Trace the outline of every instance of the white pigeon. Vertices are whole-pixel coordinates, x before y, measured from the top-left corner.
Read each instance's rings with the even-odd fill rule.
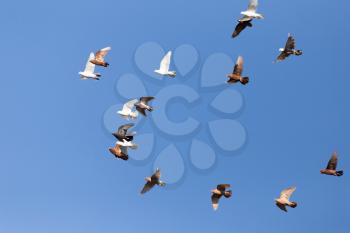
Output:
[[[99,77],[102,75],[98,73],[94,73],[95,68],[95,64],[91,63],[90,60],[95,59],[94,53],[90,53],[90,55],[85,67],[85,70],[83,72],[79,72],[80,78],[84,80],[89,79],[99,80]]]
[[[287,212],[287,210],[286,206],[292,207],[293,208],[297,207],[297,202],[291,201],[289,199],[290,197],[296,189],[296,187],[290,187],[286,189],[285,189],[281,192],[280,197],[276,199],[275,200],[276,205],[282,210],[286,212]]]
[[[137,149],[138,147],[138,145],[131,142],[132,141],[128,141],[124,139],[123,138],[123,142],[119,141],[118,140],[116,144],[119,145],[123,147],[125,147],[133,149]]]
[[[263,15],[260,14],[255,11],[257,11],[258,1],[259,0],[250,0],[248,8],[246,11],[241,12],[241,14],[249,18],[251,18],[264,19]]]
[[[122,117],[127,119],[131,118],[132,119],[136,119],[138,115],[138,111],[132,111],[133,107],[134,109],[134,104],[138,102],[137,98],[129,101],[124,104],[122,110],[119,110],[117,113],[122,116]]]
[[[159,69],[154,71],[154,72],[163,76],[167,76],[172,77],[172,78],[176,76],[176,71],[169,71],[171,58],[172,53],[170,50],[163,58],[160,64],[160,68]]]

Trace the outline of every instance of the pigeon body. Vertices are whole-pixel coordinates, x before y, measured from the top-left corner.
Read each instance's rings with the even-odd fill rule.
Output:
[[[133,99],[124,104],[122,110],[118,111],[118,114],[122,116],[123,118],[130,119],[136,119],[138,115],[138,113],[137,111],[133,111],[131,110],[135,107],[134,106],[138,101],[137,99]]]
[[[117,144],[123,147],[125,147],[133,149],[137,149],[138,147],[138,145],[133,143],[130,141],[128,141],[124,139],[121,143],[121,141],[117,141]]]
[[[93,53],[90,53],[89,58],[86,64],[85,69],[84,71],[80,72],[79,73],[81,79],[84,80],[88,79],[99,80],[99,77],[102,75],[94,72],[95,68],[95,64],[94,64],[89,61],[95,58],[93,57],[95,57]]]
[[[297,207],[297,203],[289,200],[290,197],[296,189],[296,187],[290,187],[282,191],[279,198],[275,199],[276,205],[282,210],[286,212],[287,212],[287,208],[286,207],[288,206],[292,208],[293,208]]]
[[[176,71],[169,71],[171,59],[172,52],[170,50],[163,58],[160,64],[160,68],[159,69],[154,71],[154,72],[163,76],[168,76],[172,78],[174,78],[176,75]]]
[[[235,83],[239,82],[244,85],[246,85],[249,81],[249,77],[242,77],[243,67],[243,58],[240,56],[239,56],[236,63],[234,67],[233,73],[232,73],[227,76],[230,79],[226,82],[231,83]]]
[[[214,210],[217,210],[219,205],[219,201],[222,196],[226,197],[224,198],[230,198],[232,195],[232,191],[230,190],[226,190],[231,187],[230,186],[229,184],[219,184],[216,189],[211,190],[211,196],[212,206]]]
[[[117,143],[116,143],[115,147],[111,148],[109,148],[110,153],[111,153],[117,158],[124,160],[128,160],[127,147],[124,147]]]
[[[302,50],[299,50],[295,49],[295,40],[291,34],[289,32],[288,37],[288,38],[284,48],[280,48],[279,51],[281,52],[279,56],[277,57],[277,61],[281,61],[285,59],[291,55],[299,56],[303,54]]]
[[[147,192],[152,189],[155,185],[157,185],[162,187],[166,185],[164,182],[160,180],[161,174],[160,169],[157,168],[155,173],[150,177],[145,178],[146,182],[146,183],[141,191],[141,194],[143,194]]]
[[[241,12],[241,14],[247,17],[255,18],[258,19],[262,19],[264,18],[262,14],[258,13],[257,12],[258,0],[250,0],[248,7],[249,8],[245,11]]]
[[[148,103],[150,101],[154,99],[154,97],[141,97],[139,101],[136,103],[135,104],[136,110],[141,114],[145,116],[146,116],[146,110],[150,112],[154,110],[153,109]]]
[[[232,38],[234,38],[238,36],[246,27],[251,27],[253,26],[252,23],[253,18],[251,17],[243,17],[242,19],[238,20],[238,24],[237,24],[233,33],[232,34]]]
[[[129,129],[135,125],[132,123],[128,123],[130,124],[126,124],[119,127],[117,131],[112,134],[114,136],[120,141],[123,142],[124,140],[128,141],[132,141],[136,132],[133,132],[129,133],[128,130]]]
[[[111,49],[111,47],[108,47],[104,48],[100,50],[95,53],[95,57],[90,60],[91,63],[99,66],[108,67],[109,65],[110,64],[106,62],[105,63],[104,58]]]
[[[336,169],[337,167],[338,157],[337,159],[337,154],[338,153],[334,152],[331,157],[328,163],[326,168],[321,170],[321,174],[336,176],[341,176],[343,175],[343,171],[341,170],[337,171]]]

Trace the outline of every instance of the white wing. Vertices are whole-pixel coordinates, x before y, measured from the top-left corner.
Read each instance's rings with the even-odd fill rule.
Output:
[[[258,0],[250,0],[249,6],[248,7],[248,11],[255,12],[256,12],[256,11],[258,4]]]
[[[126,114],[130,114],[134,106],[134,104],[138,102],[138,100],[136,99],[132,99],[134,100],[131,100],[124,104],[123,107],[122,112]]]
[[[170,50],[163,58],[160,64],[160,70],[164,72],[168,72],[169,71],[170,63],[172,53]]]
[[[95,58],[94,53],[90,53],[89,59],[88,60],[86,64],[86,66],[84,72],[89,73],[94,73],[95,66],[96,65],[92,63],[89,61]]]
[[[296,189],[296,187],[290,187],[286,189],[281,192],[280,196],[281,200],[283,197],[284,199],[289,200],[290,197]]]

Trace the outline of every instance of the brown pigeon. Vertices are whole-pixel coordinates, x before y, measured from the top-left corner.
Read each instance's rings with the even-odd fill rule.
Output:
[[[92,63],[99,66],[108,67],[109,65],[110,64],[106,62],[105,63],[104,58],[111,49],[111,47],[108,47],[104,48],[100,50],[95,53],[95,58],[89,61]]]
[[[281,52],[279,56],[278,56],[276,61],[281,61],[285,59],[291,55],[294,55],[299,56],[303,54],[302,50],[296,50],[295,47],[295,40],[289,32],[288,37],[288,38],[284,48],[280,48],[279,51]]]
[[[253,26],[251,22],[252,22],[253,18],[251,17],[245,17],[247,16],[244,17],[239,20],[238,19],[238,23],[235,28],[234,32],[232,34],[232,38],[234,38],[238,36],[246,27],[251,27]]]
[[[157,168],[155,173],[150,177],[145,178],[146,182],[146,183],[141,191],[141,194],[143,194],[147,192],[152,189],[155,185],[161,186],[162,187],[166,185],[163,181],[160,180],[161,175],[160,171],[161,170]]]
[[[211,196],[212,206],[214,210],[217,210],[219,205],[219,201],[222,196],[223,196],[226,198],[230,198],[232,195],[232,191],[230,190],[225,190],[229,188],[230,188],[230,184],[219,184],[216,189],[211,190]]]
[[[335,176],[341,176],[343,175],[343,171],[341,170],[337,171],[336,169],[338,160],[336,151],[334,152],[331,157],[326,168],[327,169],[323,169],[320,171],[322,175],[323,174]]]
[[[239,56],[234,67],[233,73],[232,73],[227,76],[230,79],[226,82],[231,83],[235,83],[239,82],[244,85],[246,85],[249,81],[249,77],[242,77],[243,67],[243,60],[242,56]]]
[[[124,160],[128,160],[127,147],[124,147],[120,145],[117,142],[115,146],[116,147],[110,148],[109,149],[110,153],[111,153],[117,158]]]
[[[282,191],[279,198],[275,199],[276,205],[282,210],[286,212],[287,212],[287,210],[286,206],[292,207],[293,208],[297,207],[297,204],[298,203],[289,201],[290,196],[291,196],[296,189],[296,187],[290,187]]]

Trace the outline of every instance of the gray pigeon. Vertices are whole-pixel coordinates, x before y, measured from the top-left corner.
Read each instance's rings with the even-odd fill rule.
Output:
[[[128,133],[128,129],[134,126],[133,122],[128,124],[126,124],[119,127],[117,131],[112,134],[114,136],[120,141],[123,142],[124,140],[128,141],[132,141],[136,132],[134,132]]]
[[[141,194],[143,194],[147,192],[152,189],[155,185],[161,186],[162,187],[166,185],[163,181],[160,180],[161,175],[160,171],[161,170],[157,168],[155,173],[150,177],[148,177],[144,180],[146,180],[146,183],[141,191]]]
[[[141,114],[145,116],[146,116],[146,110],[150,111],[149,112],[153,111],[153,108],[147,104],[149,103],[148,102],[154,99],[155,98],[150,96],[148,97],[141,97],[139,101],[140,102],[135,103],[136,110]]]
[[[330,159],[326,168],[327,169],[323,169],[320,171],[322,175],[323,174],[337,176],[341,176],[343,175],[343,171],[341,170],[337,171],[336,169],[338,160],[336,151],[332,155],[331,159]]]

